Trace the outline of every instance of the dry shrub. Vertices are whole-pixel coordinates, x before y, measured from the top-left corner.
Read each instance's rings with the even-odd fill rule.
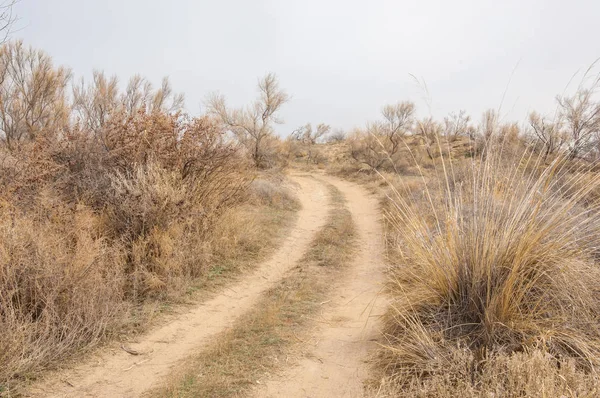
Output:
[[[413,135],[406,135],[398,138],[398,145],[394,150],[387,137],[376,132],[357,132],[348,138],[350,156],[354,162],[364,167],[381,172],[389,172],[404,175],[418,175],[424,170],[433,170],[440,157],[458,159],[472,156],[473,150],[473,144],[465,137],[455,137],[451,140],[435,131],[429,132],[430,128],[426,124],[422,124],[425,133],[421,133]],[[421,170],[415,170],[416,164]]]
[[[21,214],[18,209],[2,206],[0,212],[0,327],[2,331],[0,338],[0,381],[11,379],[16,375],[27,376],[80,347],[94,343],[108,332],[119,319],[125,305],[123,301],[124,257],[119,245],[112,245],[97,233],[97,219],[91,211],[83,206],[78,206],[73,212],[63,208],[54,207],[40,217]]]
[[[370,131],[356,131],[348,140],[350,147],[350,152],[353,159],[359,163],[366,165],[372,169],[377,170],[393,170],[396,159],[392,158],[395,153],[391,154],[389,146],[384,135],[373,129]]]
[[[238,153],[236,146],[227,140],[224,131],[208,118],[190,119],[180,114],[142,113],[113,118],[101,135],[76,127],[65,130],[60,136],[41,136],[2,156],[0,177],[0,313],[0,386],[18,377],[27,377],[78,350],[91,345],[124,325],[127,310],[149,300],[174,298],[184,293],[192,281],[207,274],[215,249],[213,234],[227,212],[238,204],[250,200],[246,189],[253,178],[246,168],[247,162]],[[236,236],[235,223],[229,233]]]
[[[576,390],[576,384],[559,382],[560,364],[573,364],[578,379],[590,380],[600,362],[599,292],[600,272],[597,262],[600,219],[597,207],[584,199],[600,186],[600,176],[582,172],[580,168],[558,158],[546,167],[538,156],[525,152],[515,165],[507,165],[502,155],[502,145],[498,144],[486,153],[486,157],[461,166],[444,158],[436,165],[437,177],[432,179],[421,192],[399,192],[393,196],[388,218],[397,236],[394,241],[395,264],[391,270],[392,279],[389,286],[394,301],[385,321],[386,346],[378,360],[397,391],[416,391],[411,386],[423,386],[425,396],[446,396],[469,391],[489,391],[488,379],[495,370],[512,367],[536,350],[544,354],[543,368],[554,369],[546,374],[524,376],[527,380],[542,377],[542,383]],[[513,388],[531,388],[536,385],[527,381],[522,384],[503,375],[496,380],[500,395]],[[528,395],[525,390],[513,390],[516,396]],[[457,352],[462,353],[459,363],[455,358]],[[463,369],[463,373],[448,370]],[[579,184],[585,177],[586,185]]]
[[[296,196],[291,191],[291,187],[287,186],[286,182],[280,174],[279,176],[269,176],[269,178],[256,178],[250,185],[248,191],[250,198],[250,200],[259,205],[267,206],[279,209],[298,209],[300,205]]]
[[[224,96],[214,93],[207,100],[208,113],[212,115],[228,130],[232,132],[243,147],[257,168],[267,168],[272,165],[273,145],[276,139],[274,135],[274,125],[283,122],[278,116],[279,109],[291,98],[284,90],[280,88],[277,76],[271,72],[258,81],[259,97],[251,104],[241,109],[233,109],[227,106]]]
[[[269,135],[263,139],[262,146],[263,146],[262,151],[263,163],[261,167],[263,170],[267,170],[271,169],[280,170],[284,168],[288,165],[289,158],[287,149],[286,148],[286,144],[280,137]]]
[[[130,274],[127,292],[134,299],[138,300],[148,296],[164,295],[175,289],[176,294],[186,282],[201,275],[208,265],[207,256],[202,242],[209,237],[213,228],[220,220],[222,212],[227,208],[221,191],[208,181],[204,184],[198,183],[187,184],[180,174],[166,170],[151,164],[144,168],[139,168],[132,174],[128,176],[120,174],[113,176],[113,190],[102,216],[102,225],[108,236],[113,236],[130,250],[129,267]],[[220,179],[219,183],[228,183]],[[214,192],[206,192],[211,188]]]

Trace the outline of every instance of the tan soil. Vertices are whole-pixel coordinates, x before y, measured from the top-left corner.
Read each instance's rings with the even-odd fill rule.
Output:
[[[318,320],[318,326],[311,332],[302,357],[295,366],[261,383],[254,392],[256,397],[289,397],[364,397],[364,382],[368,377],[368,356],[376,347],[375,339],[378,338],[378,319],[383,313],[387,303],[381,293],[384,278],[383,271],[383,237],[377,200],[357,185],[329,177],[319,177],[333,184],[342,192],[346,199],[358,232],[357,253],[353,262],[349,265],[344,278],[335,289],[330,302],[326,304]]]

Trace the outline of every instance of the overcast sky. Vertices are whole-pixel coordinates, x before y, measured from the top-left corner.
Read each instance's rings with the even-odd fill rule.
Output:
[[[277,129],[282,135],[307,122],[324,122],[346,130],[378,117],[381,105],[407,99],[416,101],[421,116],[443,117],[447,113],[464,109],[476,119],[487,108],[498,108],[512,75],[502,107],[506,119],[523,121],[528,111],[534,109],[550,114],[554,109],[554,97],[563,91],[574,73],[587,68],[600,54],[597,26],[600,15],[600,0],[427,0],[404,1],[396,0],[74,0],[21,0],[15,11],[20,19],[13,37],[51,53],[56,63],[71,67],[76,76],[89,76],[94,68],[119,76],[123,85],[132,74],[140,73],[158,84],[162,76],[169,75],[176,91],[185,92],[187,111],[200,113],[206,94],[220,90],[232,105],[241,105],[253,100],[258,77],[274,71],[293,100],[281,111],[286,124]],[[424,89],[416,83],[411,74],[425,82],[429,92],[429,102]]]

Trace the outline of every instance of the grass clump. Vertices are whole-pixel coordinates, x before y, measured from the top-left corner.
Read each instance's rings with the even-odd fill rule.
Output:
[[[389,390],[395,395],[445,396],[454,395],[479,396],[492,393],[504,396],[527,396],[540,387],[543,395],[592,396],[598,386],[594,376],[600,362],[599,283],[598,253],[600,218],[597,207],[586,198],[600,186],[600,176],[560,157],[546,165],[536,154],[525,151],[513,166],[505,164],[500,142],[494,150],[487,150],[481,158],[468,162],[441,158],[434,177],[425,181],[416,192],[400,184],[388,203],[388,224],[393,236],[391,281],[388,285],[393,301],[385,320],[384,330],[387,341],[378,358]]]

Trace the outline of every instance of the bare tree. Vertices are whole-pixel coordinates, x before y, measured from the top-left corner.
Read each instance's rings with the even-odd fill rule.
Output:
[[[264,144],[267,138],[273,134],[273,124],[282,122],[277,116],[277,112],[289,99],[287,93],[279,87],[278,79],[275,74],[269,73],[258,82],[259,98],[246,108],[236,109],[228,109],[224,97],[217,94],[211,95],[208,100],[208,112],[216,117],[229,129],[234,133],[237,138],[247,149],[256,167],[261,167],[265,162]]]
[[[406,101],[384,106],[381,111],[384,120],[368,123],[365,130],[360,130],[356,132],[350,141],[351,147],[351,155],[354,159],[371,167],[377,170],[385,166],[393,167],[397,160],[397,155],[401,147],[403,141],[403,137],[412,129],[415,122],[415,105],[412,102]]]
[[[380,129],[385,135],[389,144],[386,149],[391,157],[399,150],[402,138],[412,126],[414,122],[415,107],[414,103],[408,101],[404,101],[393,105],[387,105],[383,107],[382,114],[385,120]]]
[[[0,44],[5,43],[8,39],[11,33],[11,30],[16,20],[16,16],[14,15],[13,10],[14,5],[19,1],[16,0],[8,0],[0,2]]]
[[[56,133],[68,122],[69,110],[65,91],[71,75],[68,69],[61,67],[55,68],[50,57],[45,52],[26,47],[20,41],[4,43],[0,49],[0,130],[2,134],[1,138],[11,150],[20,140],[33,139],[43,131]]]
[[[529,126],[530,124],[532,134],[536,140],[541,144],[544,158],[545,159],[550,155],[561,150],[565,142],[565,137],[561,130],[560,120],[554,123],[549,121],[536,112],[535,111],[530,113],[529,118]]]
[[[314,131],[312,125],[309,123],[297,129],[292,133],[292,138],[301,143],[307,150],[307,162],[314,160],[314,146],[321,139],[331,131],[331,127],[328,124],[320,123]]]
[[[109,78],[101,71],[93,71],[93,82],[87,86],[82,78],[80,83],[73,88],[73,109],[78,115],[81,122],[99,138],[103,129],[106,125],[115,111],[119,109],[120,105],[118,83],[117,77],[113,76]]]
[[[344,130],[338,128],[333,131],[327,138],[327,142],[331,143],[344,141],[346,138],[346,134]]]
[[[590,89],[580,89],[571,97],[557,97],[561,117],[564,121],[564,127],[569,139],[569,149],[571,158],[575,158],[581,155],[581,152],[586,150],[591,146],[593,139],[597,136],[600,131],[600,103],[594,101],[595,88],[599,85],[597,79]]]
[[[425,142],[425,149],[428,156],[432,161],[434,158],[434,144],[438,142],[439,137],[443,130],[443,126],[432,118],[431,117],[423,119],[417,122],[416,134],[422,136]]]
[[[470,124],[471,118],[466,113],[466,111],[462,110],[457,113],[452,113],[448,116],[444,118],[444,133],[449,141],[454,141],[460,136],[470,136],[474,135],[474,127]]]
[[[349,140],[350,146],[350,154],[353,159],[368,166],[374,170],[378,170],[389,160],[380,138],[376,135],[379,134],[377,125],[369,125],[365,130],[361,129],[356,129],[352,132]]]
[[[306,143],[312,145],[316,144],[317,142],[330,132],[331,128],[329,125],[322,123],[318,124],[316,130],[313,130],[312,124],[308,123],[306,125],[301,127],[293,132],[292,135],[296,140],[305,142]]]
[[[380,169],[384,167],[394,168],[401,148],[404,136],[413,129],[414,124],[415,106],[412,102],[406,101],[384,106],[381,111],[384,120],[368,123],[365,130],[356,130],[350,141],[351,149],[351,156],[357,161],[365,164],[376,170]]]

